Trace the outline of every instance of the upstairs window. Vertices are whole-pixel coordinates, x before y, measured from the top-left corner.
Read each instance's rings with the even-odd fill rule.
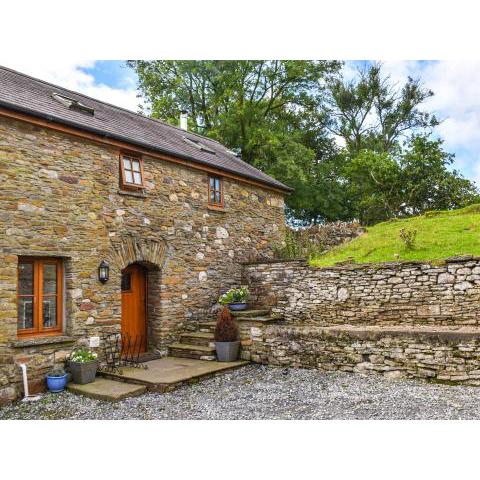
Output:
[[[49,259],[31,258],[19,258],[18,269],[17,304],[18,313],[17,326],[19,336],[26,335],[30,336],[56,334],[62,332],[62,319],[63,301],[62,297],[63,287],[63,267],[61,259],[47,258]]]
[[[224,206],[223,182],[222,178],[210,176],[208,184],[208,202],[209,206],[221,208],[225,207]]]
[[[120,157],[121,181],[123,187],[128,188],[144,188],[143,171],[143,163],[141,158],[123,154]]]

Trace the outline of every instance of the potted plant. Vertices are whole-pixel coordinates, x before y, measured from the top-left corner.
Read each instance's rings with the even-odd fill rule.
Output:
[[[72,352],[69,358],[69,365],[73,382],[79,384],[85,384],[94,382],[98,365],[97,354],[86,348],[79,348]]]
[[[221,362],[230,362],[238,360],[240,346],[238,326],[233,318],[229,308],[223,308],[219,314],[214,334],[217,358]]]
[[[249,291],[247,287],[242,287],[238,288],[232,288],[224,294],[219,297],[219,303],[223,305],[228,305],[229,309],[233,311],[238,311],[245,310],[247,306],[247,301],[249,297]]]
[[[68,375],[63,368],[59,367],[55,367],[47,374],[46,379],[47,383],[47,387],[50,392],[59,392],[63,391],[67,383]]]

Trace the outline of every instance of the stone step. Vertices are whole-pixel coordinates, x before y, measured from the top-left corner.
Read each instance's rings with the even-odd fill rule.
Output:
[[[248,364],[249,363],[244,361],[230,362],[205,361],[195,359],[171,357],[162,357],[164,358],[145,363],[146,369],[142,368],[124,367],[115,372],[100,371],[99,374],[106,378],[123,382],[130,384],[142,385],[146,387],[148,391],[159,392],[165,392],[170,391],[184,384],[195,383],[202,379],[214,376]]]
[[[114,402],[122,400],[126,398],[143,394],[146,390],[146,386],[142,385],[128,383],[105,378],[97,377],[94,382],[82,385],[80,384],[69,383],[67,387],[68,390],[73,393],[86,396],[94,399]]]
[[[202,360],[215,360],[215,347],[197,345],[191,344],[176,343],[169,346],[169,355],[173,357],[188,358]]]
[[[247,317],[240,317],[235,319],[239,322],[245,322],[245,323],[249,322],[268,323],[277,321],[282,320],[282,317],[272,316],[251,316]]]
[[[202,322],[198,324],[199,333],[209,333],[213,334],[215,329],[216,323],[217,322]]]
[[[214,334],[211,332],[188,332],[180,335],[180,343],[184,344],[197,345],[209,347],[212,347],[214,342]]]
[[[232,311],[232,316],[233,316],[239,319],[245,317],[260,317],[267,316],[271,313],[269,309],[246,309],[248,310],[238,311]]]
[[[237,322],[241,323],[245,322],[260,323],[269,323],[279,321],[281,321],[283,318],[279,316],[241,316],[235,318]],[[200,332],[205,333],[213,333],[215,329],[216,322],[201,322],[198,327]]]

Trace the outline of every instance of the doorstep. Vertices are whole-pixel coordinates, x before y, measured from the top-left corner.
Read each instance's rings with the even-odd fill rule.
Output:
[[[121,373],[100,371],[99,374],[108,379],[126,382],[131,384],[144,385],[149,391],[164,392],[170,391],[183,384],[196,382],[201,379],[210,377],[248,364],[250,362],[242,361],[228,362],[208,361],[177,357],[163,357],[163,358],[151,361],[145,363],[147,369],[128,367],[121,367]]]
[[[128,383],[111,380],[105,378],[97,377],[94,382],[81,385],[82,384],[69,383],[67,387],[68,390],[73,393],[86,396],[94,399],[115,402],[129,397],[141,395],[146,392],[146,387],[142,385]]]

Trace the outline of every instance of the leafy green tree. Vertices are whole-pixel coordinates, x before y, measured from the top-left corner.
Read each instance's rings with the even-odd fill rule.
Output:
[[[359,70],[356,79],[347,81],[340,77],[333,77],[329,79],[329,115],[327,119],[327,125],[331,132],[343,139],[351,156],[358,154],[364,149],[368,149],[378,152],[391,152],[399,147],[399,141],[406,137],[422,132],[429,131],[439,123],[436,117],[427,112],[421,110],[421,105],[433,95],[432,91],[424,87],[419,79],[408,78],[407,82],[400,87],[393,83],[389,77],[382,74],[382,65],[378,63]]]
[[[449,170],[454,161],[454,155],[444,151],[442,147],[443,141],[439,139],[432,140],[425,136],[418,136],[411,139],[407,149],[403,154],[400,160],[405,196],[402,212],[406,214],[419,214],[428,210],[438,209],[443,210],[458,208],[480,201],[479,193],[474,183],[464,177],[455,169]]]
[[[442,140],[432,140],[425,136],[417,136],[410,139],[404,151],[397,154],[380,153],[365,149],[346,163],[343,173],[348,183],[348,194],[353,204],[353,215],[365,224],[372,224],[394,217],[420,214],[428,210],[459,208],[480,200],[477,189],[474,184],[460,175],[456,170],[451,171],[447,168],[452,164],[454,156],[442,150]]]

